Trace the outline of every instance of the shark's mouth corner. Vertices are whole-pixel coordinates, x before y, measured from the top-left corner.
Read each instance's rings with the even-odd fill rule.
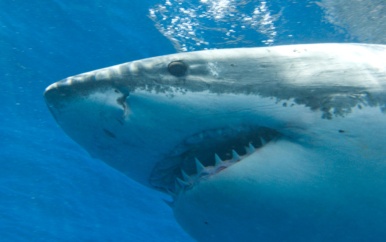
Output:
[[[277,140],[282,135],[274,129],[260,126],[243,126],[241,127],[229,127],[206,130],[190,136],[185,139],[172,150],[164,159],[157,163],[152,172],[149,179],[150,184],[156,188],[167,192],[174,196],[183,191],[190,189],[201,181],[219,173],[246,158],[270,142]]]

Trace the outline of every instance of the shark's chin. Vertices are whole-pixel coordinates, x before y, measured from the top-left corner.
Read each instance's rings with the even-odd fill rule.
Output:
[[[334,162],[318,152],[299,144],[283,139],[268,143],[261,149],[244,158],[243,160],[220,172],[201,180],[189,189],[182,190],[175,198],[172,206],[177,220],[186,231],[199,241],[344,241],[356,241],[357,237],[351,237],[351,231],[371,231],[377,234],[382,233],[376,229],[385,227],[383,215],[378,212],[383,206],[379,202],[376,194],[380,194],[382,189],[371,187],[375,184],[366,177],[360,177],[356,182],[350,181],[351,176],[361,176],[361,172],[375,172],[370,169],[366,170],[349,165],[331,169]],[[375,196],[366,196],[365,203],[362,196],[368,189],[373,189]],[[379,224],[373,229],[370,225],[375,223]],[[365,232],[364,237],[369,238]],[[369,202],[374,207],[368,206]]]

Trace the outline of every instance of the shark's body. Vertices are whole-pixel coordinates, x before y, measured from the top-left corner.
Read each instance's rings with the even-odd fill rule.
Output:
[[[135,61],[67,78],[48,87],[45,94],[48,105],[60,126],[92,155],[106,162],[141,183],[170,193],[173,197],[173,210],[182,227],[196,239],[202,241],[328,241],[374,241],[386,234],[386,46],[353,44],[315,44],[303,45],[217,50],[175,54]]]

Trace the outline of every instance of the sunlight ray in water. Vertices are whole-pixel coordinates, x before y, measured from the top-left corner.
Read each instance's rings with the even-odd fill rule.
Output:
[[[205,0],[197,1],[167,0],[163,3],[155,6],[149,10],[149,17],[154,21],[157,28],[162,34],[170,40],[178,51],[188,51],[211,48],[209,46],[224,47],[230,47],[234,44],[243,44],[247,46],[256,43],[255,33],[264,45],[270,45],[274,43],[277,34],[275,25],[275,21],[280,17],[281,12],[273,14],[266,1],[257,2],[228,0],[219,0],[211,1]]]
[[[348,5],[346,0],[323,0],[317,4],[325,10],[325,17],[327,21],[337,26],[338,29],[343,29],[350,33],[350,37],[353,41],[358,40],[364,42],[382,44],[386,44],[386,35],[385,31],[379,31],[386,28],[386,6],[384,0],[375,0],[371,1],[353,0]]]

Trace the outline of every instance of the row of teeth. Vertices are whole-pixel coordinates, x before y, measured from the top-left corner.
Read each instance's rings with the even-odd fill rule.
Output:
[[[215,163],[214,166],[204,166],[196,157],[195,160],[196,170],[196,174],[192,175],[188,175],[182,168],[181,170],[182,178],[177,177],[175,181],[175,187],[174,191],[167,190],[172,197],[175,197],[182,191],[188,190],[200,181],[200,180],[209,178],[211,176],[233,165],[256,151],[256,149],[250,142],[248,146],[249,147],[245,147],[246,155],[240,155],[234,150],[232,150],[232,158],[228,160],[222,160],[216,153],[214,156]],[[260,140],[263,147],[267,142],[262,138]]]

